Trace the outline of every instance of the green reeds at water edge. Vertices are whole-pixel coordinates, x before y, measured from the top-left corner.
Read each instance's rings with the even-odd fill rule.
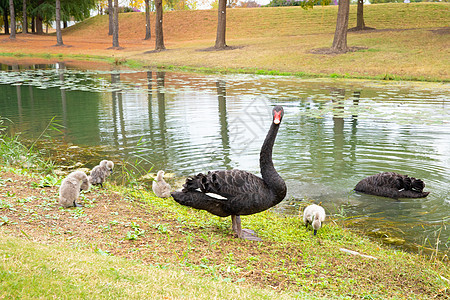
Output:
[[[55,167],[52,161],[43,157],[37,148],[35,148],[36,143],[43,137],[48,137],[47,132],[50,131],[60,131],[61,125],[57,124],[54,116],[49,122],[45,128],[36,139],[32,142],[30,146],[26,146],[20,139],[20,134],[9,134],[8,129],[7,122],[13,122],[8,119],[0,117],[0,163],[6,166],[12,166],[19,167],[26,170],[33,170],[33,172],[48,174],[52,173]]]
[[[57,172],[59,159],[54,157],[44,157],[37,145],[39,144],[48,145],[48,140],[52,140],[52,134],[57,134],[62,132],[63,126],[58,123],[56,117],[52,117],[49,121],[47,125],[37,137],[30,140],[23,140],[20,133],[11,134],[7,124],[12,124],[11,120],[0,117],[0,164],[10,167],[16,167],[25,170],[29,170],[33,173],[41,174],[46,176],[41,181],[44,186],[53,186],[52,182],[59,184],[61,180],[58,176],[75,167],[79,167],[84,166],[86,162],[75,161],[73,166],[68,166],[62,167],[63,172]],[[141,138],[134,148],[136,151],[131,157],[119,158],[117,164],[119,167],[112,178],[117,184],[134,187],[140,185],[142,178],[146,178],[153,168],[153,164],[142,154],[149,150],[145,142]],[[80,160],[92,155],[91,151],[85,151],[75,151],[74,160]],[[71,151],[64,143],[63,148],[64,152]],[[48,149],[48,154],[54,149]],[[99,152],[95,156],[102,156]],[[73,149],[80,150],[79,146]],[[70,162],[65,160],[65,163]]]

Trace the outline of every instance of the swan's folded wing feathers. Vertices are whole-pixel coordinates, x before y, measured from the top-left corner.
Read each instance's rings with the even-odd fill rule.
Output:
[[[206,175],[201,173],[186,179],[186,182],[183,186],[183,192],[190,192],[194,191],[203,193],[210,197],[214,198],[214,201],[226,201],[230,199],[236,199],[242,196],[249,197],[260,192],[261,186],[265,185],[264,181],[257,176],[245,171],[233,169],[234,170],[225,170],[208,172]]]
[[[258,192],[258,190],[261,186],[262,179],[248,172],[234,169],[234,170],[221,171],[217,171],[211,174],[211,177],[214,181],[213,185],[214,189],[210,189],[209,191],[223,196],[224,197],[235,197],[239,195],[245,194],[246,195]]]
[[[201,186],[198,181],[198,174],[197,176],[189,177],[186,180],[184,185],[183,183],[183,192],[192,191],[194,191],[198,189],[201,189]]]
[[[412,178],[412,190],[414,190],[418,192],[423,192],[423,190],[425,186],[424,182],[420,179]]]

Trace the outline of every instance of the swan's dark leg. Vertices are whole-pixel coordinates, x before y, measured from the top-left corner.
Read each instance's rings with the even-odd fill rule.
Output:
[[[240,238],[255,241],[262,241],[262,239],[256,236],[254,231],[249,229],[241,229],[241,221],[240,216],[233,215],[231,216],[232,220],[232,229],[235,233],[236,236]]]
[[[241,224],[240,217],[235,215],[231,215],[232,221],[232,229],[234,232],[236,237],[240,237],[241,235]]]

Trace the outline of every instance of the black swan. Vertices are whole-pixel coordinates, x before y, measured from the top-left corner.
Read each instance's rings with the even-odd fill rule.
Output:
[[[276,171],[272,161],[272,151],[275,139],[277,135],[284,111],[282,106],[276,106],[273,110],[273,121],[260,151],[260,166],[262,178],[248,172],[235,169],[231,170],[213,171],[208,172],[206,175],[201,173],[195,176],[187,178],[182,191],[172,193],[174,200],[180,204],[209,212],[220,217],[226,217],[231,215],[232,221],[232,229],[237,237],[250,240],[255,240],[260,241],[261,239],[253,235],[254,231],[241,229],[241,224],[240,215],[249,215],[261,212],[270,208],[281,202],[286,195],[287,189],[284,181]]]
[[[384,172],[367,177],[359,182],[354,189],[355,191],[373,195],[387,197],[395,199],[402,198],[422,198],[427,196],[430,192],[423,192],[425,184],[421,179],[417,179],[413,177],[408,177],[408,175],[403,175],[393,172]]]
[[[325,221],[326,215],[324,208],[318,205],[314,204],[307,206],[304,211],[303,219],[306,227],[310,224],[312,225],[314,231],[314,235],[318,234],[317,233],[317,230],[321,228],[323,222]]]

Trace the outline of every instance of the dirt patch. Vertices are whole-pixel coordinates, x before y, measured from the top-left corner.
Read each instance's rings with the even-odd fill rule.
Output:
[[[349,27],[348,32],[360,32],[375,31],[376,29],[377,28],[369,27],[366,26],[362,28],[356,27],[350,28]]]
[[[368,49],[368,47],[365,47],[355,46],[353,47],[348,47],[348,49],[347,51],[337,52],[335,51],[331,48],[320,48],[311,50],[309,53],[313,54],[330,55],[335,55],[342,54],[350,52],[354,52]]]
[[[199,49],[195,51],[225,51],[230,50],[241,49],[245,47],[243,46],[228,46],[228,45],[223,48],[219,48],[219,49],[214,47],[210,47],[203,49]]]
[[[171,51],[168,49],[162,49],[160,50],[152,50],[144,52],[144,54],[148,54],[159,53],[165,51],[163,52],[167,51]]]
[[[450,27],[445,27],[437,29],[433,30],[429,30],[432,32],[436,34],[442,35],[446,35],[450,34]]]

